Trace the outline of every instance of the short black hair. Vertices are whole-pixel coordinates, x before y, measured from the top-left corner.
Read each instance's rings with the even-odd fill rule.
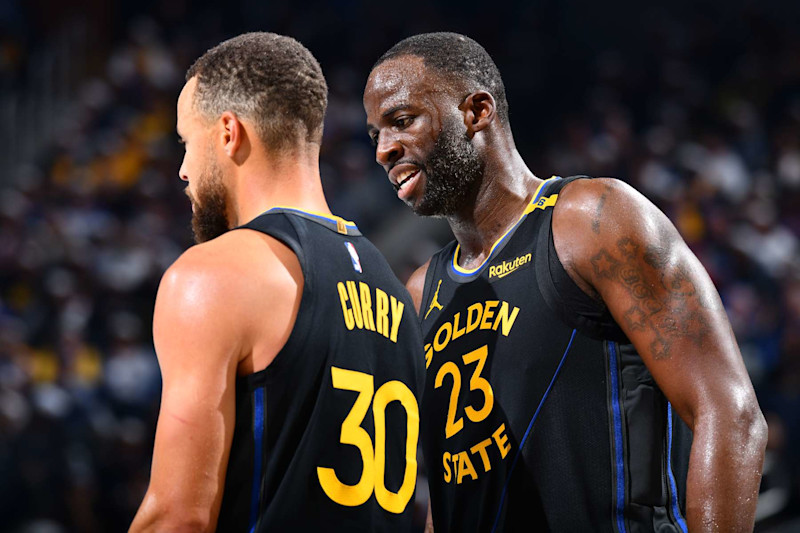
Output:
[[[254,32],[240,35],[225,41],[212,48],[194,62],[185,75],[187,81],[196,76],[198,81],[193,104],[206,118],[215,119],[228,110],[253,121],[258,134],[269,149],[281,151],[289,150],[303,141],[320,143],[327,102],[327,86],[320,65],[308,49],[293,38],[266,32]]]
[[[499,70],[489,54],[481,45],[467,36],[450,32],[435,32],[411,36],[399,42],[380,57],[373,67],[373,70],[385,61],[407,55],[417,56],[423,59],[425,65],[449,76],[455,77],[466,83],[468,90],[484,90],[492,94],[497,106],[497,113],[503,124],[509,125],[508,106],[504,85]]]

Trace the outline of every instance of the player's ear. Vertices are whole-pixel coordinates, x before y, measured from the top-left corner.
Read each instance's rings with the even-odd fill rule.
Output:
[[[244,127],[236,115],[230,111],[226,111],[221,114],[220,120],[221,130],[219,140],[226,155],[231,158],[236,158],[237,154],[242,144],[244,135]]]
[[[492,95],[485,91],[477,91],[468,95],[459,107],[464,114],[464,119],[467,130],[467,135],[471,138],[479,131],[483,130],[494,120],[496,113],[496,104]]]

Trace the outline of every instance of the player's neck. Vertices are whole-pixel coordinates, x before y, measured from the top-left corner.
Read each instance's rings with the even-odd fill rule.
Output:
[[[503,236],[520,218],[542,180],[536,177],[528,168],[515,148],[513,148],[502,157],[486,158],[482,181],[474,197],[465,207],[463,211],[454,216],[448,217],[451,228],[460,246],[459,265],[465,268],[473,268],[486,260],[497,240]]]
[[[242,168],[237,176],[233,193],[235,214],[237,225],[246,223],[273,207],[287,207],[324,214],[331,214],[323,193],[319,171],[318,155],[314,152],[300,156],[273,158],[262,158],[246,169]]]

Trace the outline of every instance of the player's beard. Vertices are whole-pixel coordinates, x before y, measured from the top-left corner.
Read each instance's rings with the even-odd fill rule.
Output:
[[[198,178],[198,184],[195,197],[186,189],[194,208],[192,220],[192,226],[195,242],[200,243],[208,241],[221,235],[230,229],[227,215],[228,193],[223,184],[222,170],[211,156],[207,168]]]
[[[456,214],[475,193],[476,185],[480,183],[483,171],[483,164],[471,140],[466,134],[459,131],[459,123],[454,119],[444,121],[443,127],[429,156],[423,167],[426,179],[422,198],[411,208],[420,216],[447,216]]]

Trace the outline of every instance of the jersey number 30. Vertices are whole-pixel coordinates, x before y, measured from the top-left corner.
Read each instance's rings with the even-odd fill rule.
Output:
[[[347,485],[340,481],[333,468],[317,467],[319,482],[326,495],[336,503],[346,506],[358,506],[364,504],[374,491],[377,502],[383,509],[396,514],[402,513],[413,495],[416,482],[417,468],[416,452],[419,433],[419,412],[416,399],[410,389],[400,381],[389,381],[374,391],[374,377],[366,373],[331,367],[333,388],[358,392],[355,402],[341,426],[340,443],[354,446],[360,451],[363,467],[359,482],[354,485]],[[386,407],[393,401],[399,401],[406,413],[407,425],[405,455],[405,469],[402,484],[397,492],[388,491],[385,484],[386,450],[386,430],[385,415]],[[374,449],[370,435],[361,425],[371,404],[375,429]]]

